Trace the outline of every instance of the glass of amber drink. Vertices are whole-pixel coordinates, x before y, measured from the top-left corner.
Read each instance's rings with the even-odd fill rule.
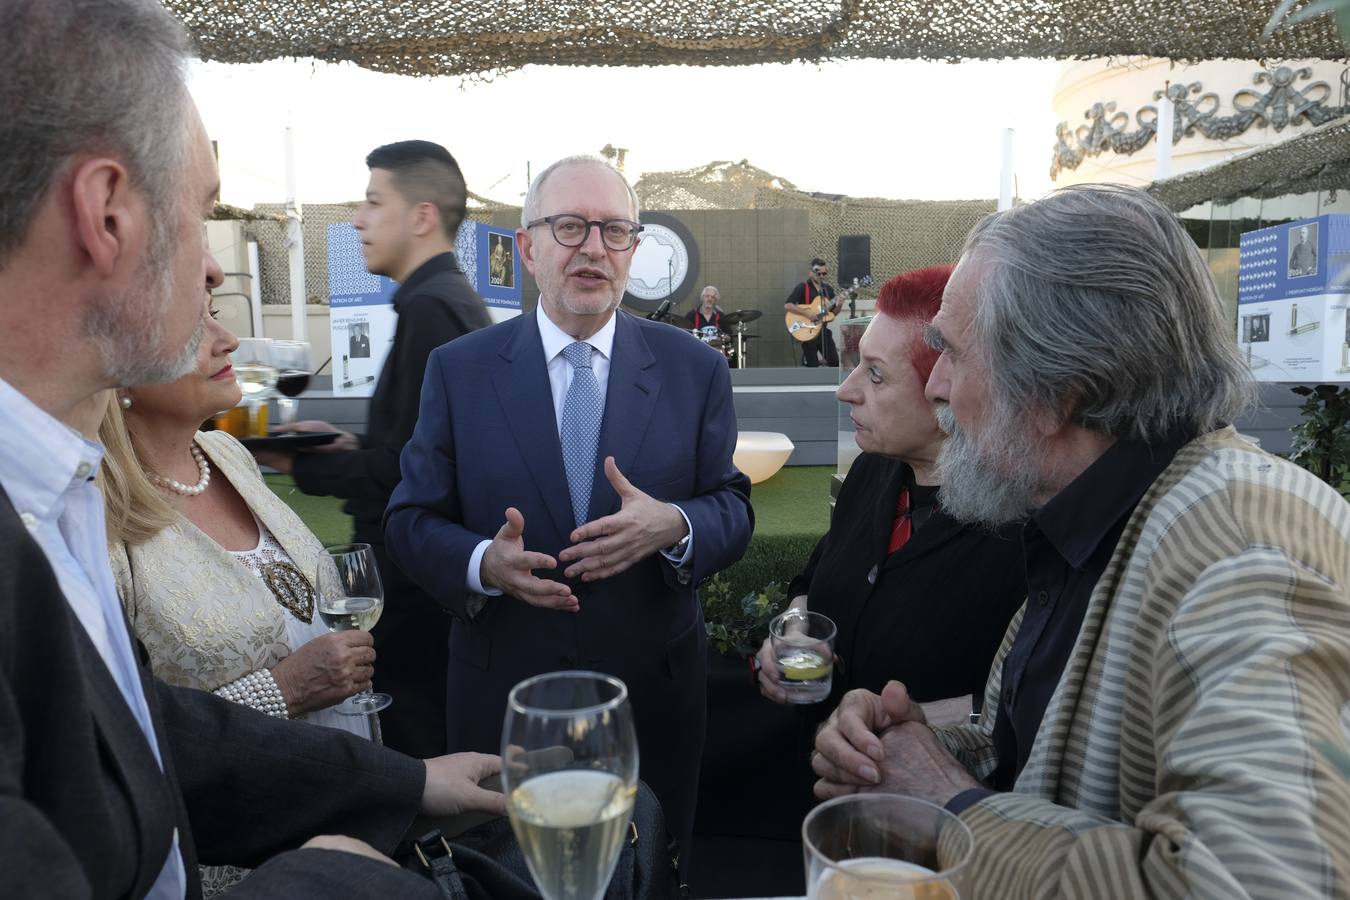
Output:
[[[966,882],[973,843],[972,833],[956,816],[925,800],[897,794],[871,793],[843,796],[816,806],[805,818],[802,831],[808,900],[956,900],[969,895]]]

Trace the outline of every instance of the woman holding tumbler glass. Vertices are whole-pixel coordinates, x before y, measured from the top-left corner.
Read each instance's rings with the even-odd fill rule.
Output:
[[[923,328],[937,313],[952,266],[941,266],[897,275],[878,292],[877,311],[860,343],[861,360],[838,389],[837,397],[849,406],[861,455],[855,460],[839,494],[830,527],[788,590],[791,605],[827,615],[837,627],[832,690],[829,699],[809,709],[811,719],[824,719],[847,690],[861,688],[878,691],[891,679],[902,679],[923,702],[981,696],[988,671],[1008,623],[1027,595],[1021,548],[1015,528],[992,531],[956,522],[943,512],[935,462],[945,439],[923,389],[939,354],[924,343]],[[768,640],[755,660],[761,693],[777,703],[789,702]]]

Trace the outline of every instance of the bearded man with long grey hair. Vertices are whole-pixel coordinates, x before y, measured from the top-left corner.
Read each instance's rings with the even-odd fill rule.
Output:
[[[972,231],[927,338],[942,354],[927,386],[948,439],[939,460],[942,505],[955,518],[992,523],[1021,522],[1029,595],[991,669],[981,723],[931,729],[901,683],[849,694],[818,737],[813,761],[821,797],[860,790],[914,793],[957,813],[975,834],[971,897],[1332,897],[1350,893],[1350,788],[1321,751],[1349,743],[1340,711],[1350,702],[1350,504],[1310,474],[1249,444],[1230,425],[1250,405],[1251,386],[1206,263],[1175,215],[1140,190],[1085,184],[988,218]]]

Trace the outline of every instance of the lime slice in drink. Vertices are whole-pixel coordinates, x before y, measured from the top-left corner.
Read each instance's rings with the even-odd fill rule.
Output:
[[[800,681],[821,679],[832,671],[832,661],[826,659],[819,654],[808,651],[797,651],[781,658],[780,663],[783,669],[784,678],[791,681]]]

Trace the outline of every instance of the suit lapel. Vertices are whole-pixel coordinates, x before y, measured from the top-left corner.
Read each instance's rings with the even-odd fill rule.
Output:
[[[596,471],[591,497],[589,519],[596,519],[618,511],[620,503],[616,492],[605,477],[603,464],[605,456],[613,456],[620,472],[628,474],[632,469],[660,394],[661,384],[653,371],[656,361],[638,326],[627,313],[616,312],[616,326],[609,371],[604,414],[596,462]]]
[[[494,386],[502,409],[527,469],[541,495],[555,525],[564,542],[575,526],[562,455],[546,362],[535,314],[524,314],[514,321],[518,323],[499,352],[502,363],[494,374]]]
[[[175,811],[165,776],[150,750],[146,737],[112,676],[82,627],[71,616],[71,628],[80,667],[90,692],[91,713],[106,748],[108,769],[123,783],[130,808],[137,819],[139,856],[136,868],[136,881],[131,896],[144,896],[158,876],[169,849]],[[149,692],[153,687],[142,677],[142,689]],[[157,733],[163,729],[162,722],[154,721]],[[161,743],[160,754],[168,752]],[[189,840],[184,830],[183,841]]]
[[[222,472],[243,499],[254,517],[267,528],[290,557],[291,562],[312,586],[322,545],[294,516],[286,516],[287,506],[277,503],[269,488],[256,474],[256,468],[250,457],[247,462],[232,452],[236,447],[231,446],[228,451],[215,448],[211,439],[199,440],[200,446],[215,467]]]

